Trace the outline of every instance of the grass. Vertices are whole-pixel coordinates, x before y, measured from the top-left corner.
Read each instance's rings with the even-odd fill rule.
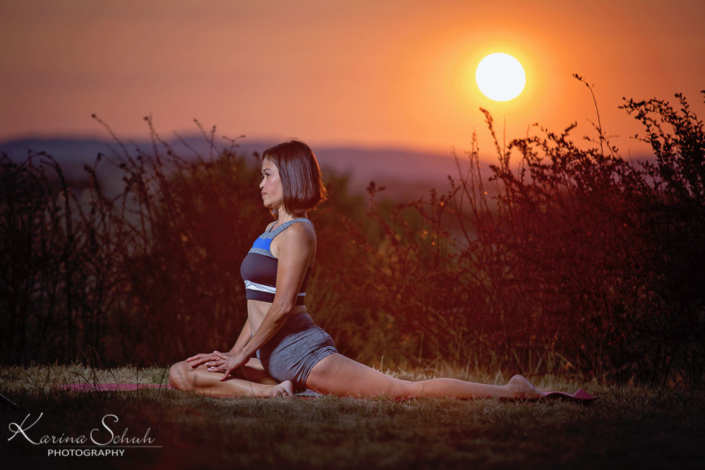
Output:
[[[80,393],[50,389],[54,383],[95,382],[166,383],[165,368],[95,370],[76,364],[67,366],[0,367],[0,392],[19,405],[19,409],[1,404],[3,468],[254,468],[324,469],[393,468],[702,468],[705,463],[705,392],[660,388],[645,388],[581,382],[577,378],[549,376],[531,378],[538,388],[571,391],[582,388],[602,399],[588,406],[560,400],[533,402],[492,400],[424,399],[405,401],[324,397],[313,400],[216,399],[165,389],[152,389],[129,392]],[[29,413],[25,428],[43,412],[42,418],[27,434],[36,442],[42,435],[73,436],[87,435],[96,427],[99,441],[105,442],[110,436],[100,423],[105,414],[116,414],[118,423],[107,422],[115,434],[140,439],[147,432],[161,448],[126,449],[123,457],[48,457],[46,449],[31,445],[20,435],[10,441],[9,423],[21,423]],[[386,371],[391,375],[414,380],[434,376],[426,370],[408,372]],[[488,383],[504,383],[505,378],[498,374],[470,375],[469,380]],[[467,371],[457,371],[453,376],[443,369],[443,375],[465,378]]]

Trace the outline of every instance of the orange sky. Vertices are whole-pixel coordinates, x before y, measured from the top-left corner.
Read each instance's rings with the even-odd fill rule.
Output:
[[[487,107],[499,122],[506,118],[508,138],[525,135],[528,125],[537,121],[558,131],[577,120],[576,139],[591,131],[587,118],[594,120],[594,108],[588,90],[571,76],[575,71],[594,83],[604,127],[627,156],[645,148],[627,137],[642,128],[619,107],[622,96],[643,99],[653,97],[672,99],[674,92],[683,91],[703,119],[705,111],[699,90],[705,89],[705,1],[471,1],[206,1],[162,0],[156,1],[34,0],[23,2],[0,0],[1,78],[0,139],[38,135],[108,136],[90,114],[96,112],[122,138],[136,138],[149,132],[143,116],[151,113],[160,134],[197,131],[194,118],[228,136],[299,138],[312,145],[347,144],[366,146],[398,146],[449,153],[450,149],[468,150],[472,128],[478,128],[482,153],[492,152],[479,107]],[[474,69],[484,54],[505,51],[521,61],[527,73],[527,86],[520,98],[499,104],[481,96],[474,81]]]

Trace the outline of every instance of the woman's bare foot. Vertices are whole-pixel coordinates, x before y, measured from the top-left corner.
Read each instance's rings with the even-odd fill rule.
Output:
[[[513,391],[516,398],[524,398],[533,399],[542,397],[540,393],[527,379],[520,375],[514,375],[510,380],[507,385],[508,388]]]
[[[293,383],[288,380],[285,381],[271,387],[268,391],[269,392],[268,397],[274,397],[291,398],[293,395]]]

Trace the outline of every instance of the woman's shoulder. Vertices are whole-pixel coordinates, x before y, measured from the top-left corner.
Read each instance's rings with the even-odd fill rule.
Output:
[[[312,225],[304,223],[288,224],[286,228],[277,234],[273,240],[271,250],[277,260],[280,256],[282,248],[288,251],[291,250],[295,252],[310,254],[311,258],[315,258],[316,246],[317,244],[315,232]],[[278,253],[274,254],[275,250]]]
[[[287,227],[279,234],[279,236],[283,242],[299,245],[305,244],[303,245],[316,246],[316,237],[315,230],[312,224],[306,223],[286,223]],[[304,220],[297,220],[297,222],[304,222]]]

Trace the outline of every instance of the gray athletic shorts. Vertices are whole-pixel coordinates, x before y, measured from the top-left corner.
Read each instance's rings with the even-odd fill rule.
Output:
[[[314,324],[312,319],[306,311],[290,316],[287,321],[278,333],[255,353],[270,376],[279,382],[291,380],[296,389],[306,390],[306,381],[311,370],[322,358],[334,353],[338,353],[333,340],[327,332]]]

